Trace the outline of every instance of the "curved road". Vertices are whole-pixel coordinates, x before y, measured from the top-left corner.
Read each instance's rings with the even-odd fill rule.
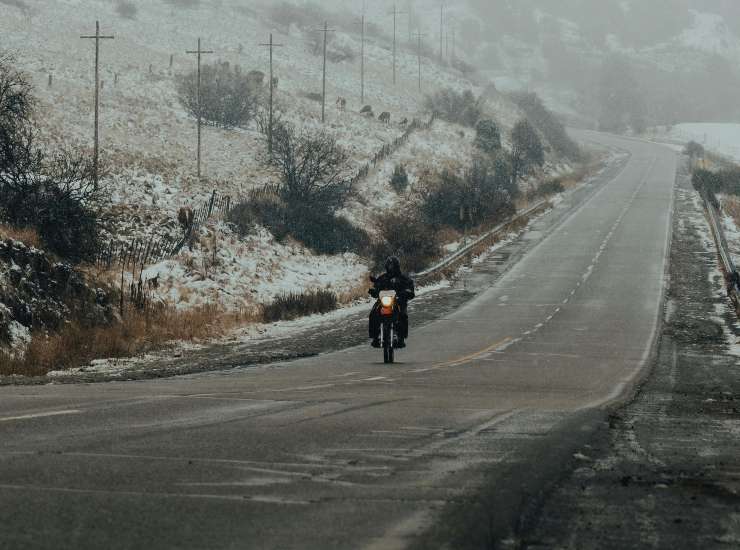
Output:
[[[676,153],[658,145],[584,132],[578,137],[632,153],[623,170],[565,219],[488,290],[454,314],[416,331],[397,366],[383,366],[377,351],[362,347],[282,365],[147,382],[0,388],[0,547],[93,548],[173,547],[212,548],[390,548],[407,546],[432,525],[438,530],[491,484],[497,473],[518,465],[519,474],[504,477],[492,491],[522,499],[517,487],[553,466],[555,447],[567,438],[569,422],[626,395],[647,366],[662,308],[676,162]],[[510,511],[488,510],[492,524]]]

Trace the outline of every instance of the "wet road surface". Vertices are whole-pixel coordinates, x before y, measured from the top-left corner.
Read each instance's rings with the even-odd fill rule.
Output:
[[[457,310],[419,329],[395,366],[383,366],[379,352],[362,346],[283,364],[142,382],[0,388],[0,546],[62,548],[390,548],[407,546],[457,504],[473,494],[499,472],[519,468],[499,487],[515,509],[521,480],[550,470],[562,445],[578,439],[603,406],[625,395],[644,371],[653,346],[663,301],[677,155],[661,146],[596,134],[583,134],[584,138],[632,153],[623,170],[558,223],[493,285]]]

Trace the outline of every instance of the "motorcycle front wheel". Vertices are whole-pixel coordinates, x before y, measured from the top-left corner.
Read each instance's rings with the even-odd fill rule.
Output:
[[[390,364],[394,363],[393,333],[393,327],[391,322],[384,322],[382,328],[383,332],[382,337],[383,344],[384,362],[386,364]]]

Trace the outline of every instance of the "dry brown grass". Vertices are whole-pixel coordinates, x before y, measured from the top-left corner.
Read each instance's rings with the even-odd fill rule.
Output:
[[[258,320],[257,314],[250,311],[242,311],[238,313],[226,313],[219,306],[203,306],[192,310],[179,311],[170,306],[146,312],[130,307],[122,320],[106,327],[84,328],[72,323],[59,332],[51,335],[35,334],[25,356],[21,360],[0,353],[0,375],[10,375],[41,376],[53,370],[63,370],[85,365],[96,359],[130,357],[163,348],[176,341],[195,342],[223,336],[235,327]]]
[[[732,217],[737,227],[740,227],[740,198],[733,196],[728,196],[724,198],[722,206],[724,212],[728,215]]]
[[[444,227],[437,232],[437,240],[443,245],[459,241],[463,237],[464,233],[463,232],[451,227]]]
[[[363,273],[348,290],[338,295],[338,302],[343,305],[350,304],[358,300],[363,299],[368,297],[368,290],[371,286],[369,279],[369,273]]]
[[[19,241],[30,247],[41,248],[41,239],[36,229],[25,227],[27,228],[20,228],[4,224],[0,224],[0,240],[11,239]]]

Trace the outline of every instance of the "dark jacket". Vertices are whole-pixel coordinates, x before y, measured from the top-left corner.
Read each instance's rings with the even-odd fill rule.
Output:
[[[374,279],[374,286],[369,290],[369,294],[374,298],[378,298],[380,291],[391,290],[396,291],[400,303],[403,307],[409,301],[415,298],[414,281],[410,278],[402,273],[392,274],[385,273]]]

